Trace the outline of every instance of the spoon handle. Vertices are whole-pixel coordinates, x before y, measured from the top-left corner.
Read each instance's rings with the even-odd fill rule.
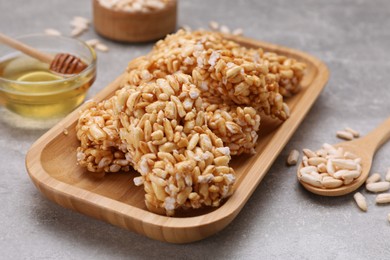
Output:
[[[40,52],[40,51],[25,44],[21,42],[11,38],[1,33],[0,34],[0,42],[1,42],[28,55],[45,63],[46,63],[50,64],[53,59],[54,58],[50,55],[45,53]]]
[[[382,123],[376,128],[359,140],[365,145],[363,146],[367,146],[375,152],[376,151],[387,141],[390,139],[390,117],[389,117]]]

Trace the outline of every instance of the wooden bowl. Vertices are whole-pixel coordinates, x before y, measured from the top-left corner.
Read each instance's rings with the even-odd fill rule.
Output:
[[[98,0],[93,0],[93,21],[96,32],[103,36],[112,40],[126,42],[146,42],[160,39],[164,37],[175,30],[177,18],[177,0],[170,0],[163,9],[151,11],[146,13],[142,12],[132,13],[124,11],[120,11],[107,8],[101,5]]]

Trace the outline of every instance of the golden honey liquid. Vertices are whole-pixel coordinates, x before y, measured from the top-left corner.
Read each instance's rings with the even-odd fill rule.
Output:
[[[43,118],[58,117],[67,114],[80,104],[81,104],[85,97],[88,89],[92,84],[94,80],[94,73],[90,73],[82,77],[76,77],[71,80],[67,79],[55,74],[49,70],[49,65],[32,58],[20,55],[19,56],[7,58],[0,61],[0,77],[13,81],[15,82],[0,82],[0,103],[4,105],[9,109],[20,115],[35,118]]]

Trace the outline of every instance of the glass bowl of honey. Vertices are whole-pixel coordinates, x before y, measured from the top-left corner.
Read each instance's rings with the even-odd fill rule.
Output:
[[[68,53],[74,55],[82,60],[88,67],[81,72],[73,75],[62,75],[54,72],[49,69],[50,65],[37,60],[7,46],[0,44],[0,105],[4,106],[11,111],[24,117],[40,119],[55,118],[60,118],[72,111],[84,101],[88,90],[96,78],[96,55],[93,49],[85,43],[79,40],[60,36],[44,35],[30,35],[17,38],[16,39],[43,52],[50,53],[54,55],[58,53]]]

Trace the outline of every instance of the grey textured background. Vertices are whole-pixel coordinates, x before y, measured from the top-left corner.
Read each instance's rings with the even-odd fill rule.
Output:
[[[285,167],[285,159],[290,149],[307,147],[315,149],[325,142],[336,143],[335,131],[349,125],[365,134],[390,115],[389,89],[390,75],[390,0],[338,0],[320,1],[304,0],[250,1],[238,0],[190,1],[180,1],[179,24],[187,24],[194,28],[207,27],[208,21],[215,20],[232,28],[243,27],[246,36],[303,50],[321,58],[329,67],[331,76],[328,84],[309,114],[281,154],[238,217],[223,231],[203,241],[184,245],[177,245],[162,243],[90,218],[63,208],[45,199],[34,187],[25,170],[24,159],[29,146],[46,131],[22,128],[23,120],[13,117],[3,108],[0,112],[0,259],[92,259],[163,258],[199,259],[208,258],[240,259],[271,258],[288,259],[390,259],[390,225],[386,219],[390,206],[375,206],[374,196],[361,189],[368,199],[369,209],[367,213],[360,212],[353,202],[352,195],[335,198],[318,197],[307,192],[297,183],[294,167]],[[11,36],[40,32],[49,27],[55,28],[65,33],[70,33],[69,21],[76,15],[92,18],[90,1],[30,0],[0,0],[0,31]],[[119,44],[102,39],[110,48],[110,53],[99,53],[98,77],[88,96],[92,96],[121,73],[131,59],[149,51],[152,45],[137,45]],[[376,155],[372,169],[383,174],[390,164],[390,144],[386,144]],[[89,30],[81,39],[88,39],[97,36],[93,30]]]

